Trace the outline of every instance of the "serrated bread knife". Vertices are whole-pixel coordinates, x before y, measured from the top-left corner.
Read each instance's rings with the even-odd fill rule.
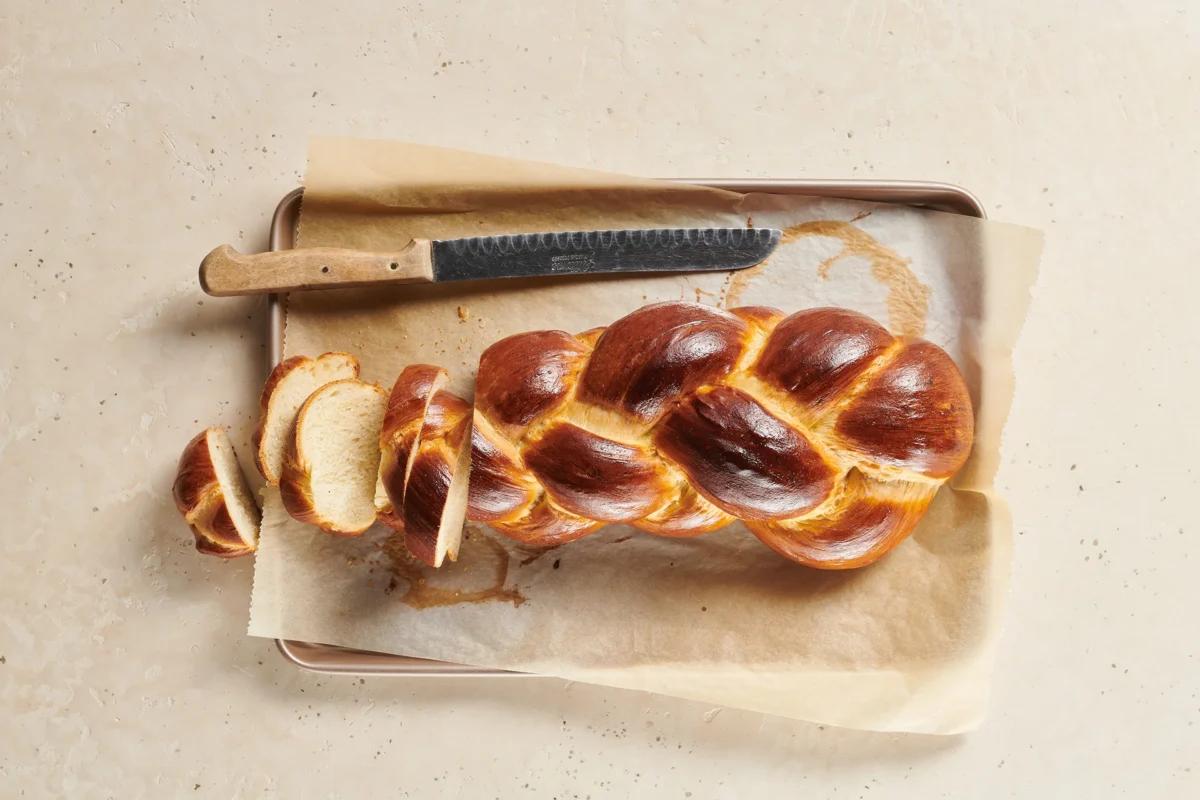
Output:
[[[319,247],[245,255],[224,244],[207,255],[200,266],[200,281],[205,293],[216,296],[244,295],[393,283],[397,284],[586,274],[727,271],[747,268],[765,260],[779,244],[781,232],[775,229],[718,228],[677,228],[513,234],[448,240],[415,240],[398,252],[386,253]]]

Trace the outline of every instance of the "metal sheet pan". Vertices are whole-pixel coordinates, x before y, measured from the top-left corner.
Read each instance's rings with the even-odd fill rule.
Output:
[[[683,183],[699,184],[745,193],[752,192],[833,197],[862,201],[903,204],[981,218],[987,217],[982,205],[973,194],[963,188],[946,183],[899,181],[749,179],[743,180],[679,179]],[[329,645],[281,639],[277,641],[278,648],[285,659],[304,669],[329,674],[416,676],[424,677],[538,677],[522,673],[474,667],[391,654],[374,653]],[[284,196],[276,207],[270,229],[270,250],[275,251],[293,248],[303,189],[295,189]],[[269,295],[269,372],[282,358],[284,323],[284,301],[279,295]]]

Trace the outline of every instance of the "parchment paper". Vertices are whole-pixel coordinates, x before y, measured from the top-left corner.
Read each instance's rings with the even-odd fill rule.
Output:
[[[522,671],[655,692],[820,722],[867,729],[951,733],[976,727],[984,713],[999,609],[1007,579],[1011,527],[1006,505],[991,489],[1012,391],[1011,350],[1024,317],[1042,240],[1038,231],[949,214],[848,201],[725,192],[392,142],[318,138],[312,142],[300,230],[301,244],[393,249],[414,236],[438,238],[500,232],[670,225],[770,226],[785,229],[785,241],[767,264],[746,273],[695,276],[552,280],[298,293],[289,298],[284,356],[343,349],[361,356],[364,378],[388,387],[404,364],[441,363],[453,372],[452,388],[469,397],[478,356],[493,340],[519,331],[549,327],[577,331],[609,323],[649,301],[682,299],[726,306],[763,303],[790,311],[821,304],[862,310],[898,332],[921,335],[948,349],[967,377],[977,413],[977,439],[969,465],[939,495],[915,534],[874,566],[845,573],[809,570],[776,557],[739,525],[691,540],[660,539],[619,525],[552,551],[528,551],[481,527],[470,526],[458,563],[436,572],[416,566],[380,525],[358,539],[337,539],[288,518],[275,491],[267,491],[249,627],[251,635],[296,639]]]

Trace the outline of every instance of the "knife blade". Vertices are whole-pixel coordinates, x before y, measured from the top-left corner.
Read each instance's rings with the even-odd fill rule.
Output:
[[[779,244],[781,231],[767,228],[667,228],[513,234],[446,240],[416,240],[396,253],[379,253],[337,248],[306,248],[245,256],[225,244],[212,251],[200,265],[200,283],[207,293],[218,296],[270,293],[307,289],[338,288],[384,283],[412,283],[620,273],[729,271],[747,268],[765,260]]]
[[[434,281],[543,276],[547,275],[674,271],[710,271],[742,269],[762,262],[778,244],[780,231],[771,229],[721,228],[684,228],[562,232],[490,236],[432,242]]]

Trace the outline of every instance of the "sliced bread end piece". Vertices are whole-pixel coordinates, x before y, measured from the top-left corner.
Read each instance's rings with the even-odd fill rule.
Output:
[[[301,406],[290,445],[284,457],[280,489],[284,506],[295,519],[316,525],[328,533],[355,537],[368,529],[376,519],[375,495],[379,460],[379,436],[388,396],[379,386],[354,379],[341,379],[320,387]]]
[[[300,408],[307,398],[320,387],[333,381],[359,377],[359,364],[355,356],[340,352],[328,352],[314,359],[307,356],[294,356],[279,363],[267,379],[260,398],[260,419],[253,438],[256,466],[270,485],[278,484],[282,474],[282,465]]]
[[[229,559],[256,551],[261,518],[261,513],[239,463],[227,433],[223,428],[213,427],[203,431],[190,441],[181,455],[173,488],[176,505],[194,534],[197,551]]]

